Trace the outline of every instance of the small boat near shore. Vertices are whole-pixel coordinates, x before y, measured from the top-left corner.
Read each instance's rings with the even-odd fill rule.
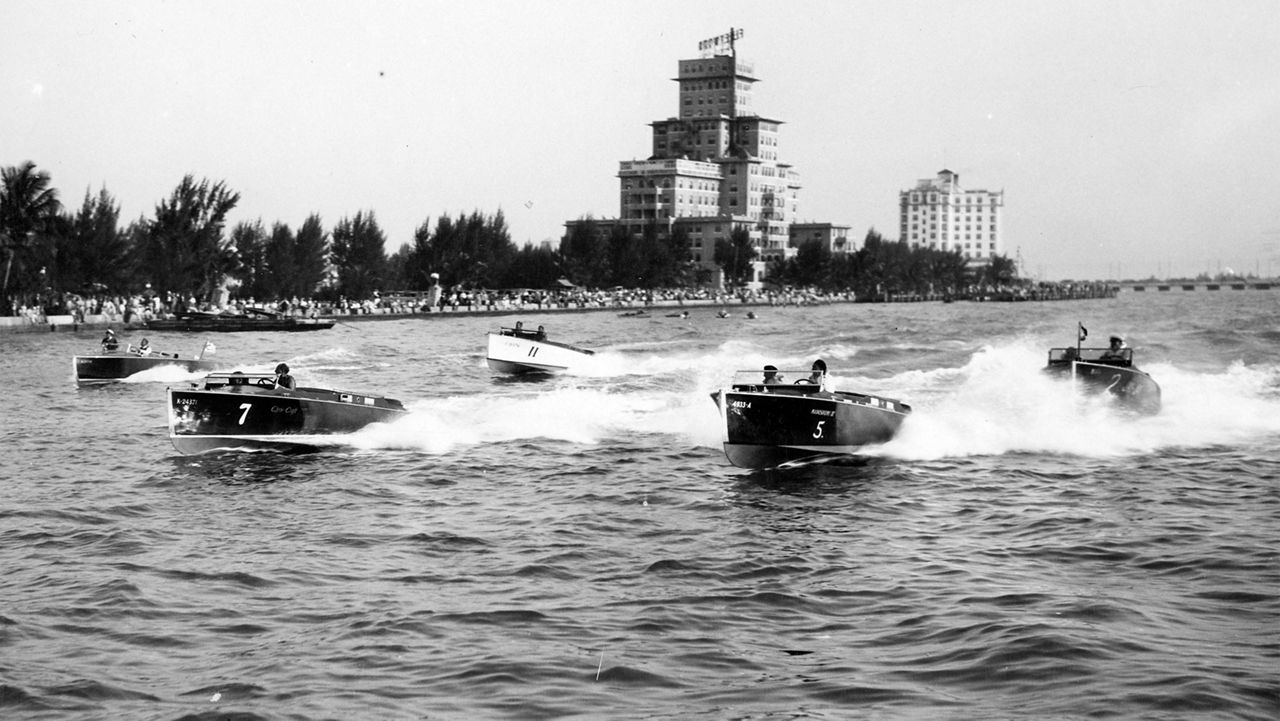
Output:
[[[894,437],[911,410],[909,405],[899,400],[871,394],[827,389],[825,364],[817,360],[811,372],[777,370],[768,365],[764,371],[737,371],[730,386],[717,391],[711,395],[719,410],[724,431],[724,451],[731,464],[742,468],[759,469],[828,456],[853,455],[866,446],[885,443]],[[799,375],[800,380],[788,383],[789,374]]]
[[[139,373],[163,367],[177,367],[189,372],[212,371],[220,365],[212,359],[205,359],[205,355],[214,351],[214,344],[206,342],[199,355],[185,356],[148,350],[146,354],[141,354],[130,345],[124,350],[104,351],[97,355],[73,356],[73,367],[77,385],[96,385],[117,382]]]
[[[580,364],[593,355],[594,351],[559,342],[549,340],[543,327],[539,326],[537,330],[525,330],[521,321],[513,328],[501,328],[497,333],[491,332],[487,334],[487,346],[486,361],[490,369],[501,372],[517,374],[532,373],[552,373],[565,370]]]
[[[337,321],[332,318],[315,318],[286,315],[278,312],[259,308],[247,307],[241,312],[222,312],[218,313],[195,311],[185,312],[170,318],[152,318],[143,323],[148,330],[164,331],[207,332],[282,331],[291,332],[331,329]]]
[[[407,413],[400,401],[377,395],[311,387],[278,388],[275,375],[237,372],[213,373],[188,388],[168,388],[168,419],[170,440],[178,451],[187,455],[226,449],[258,449],[296,452],[341,445],[341,435],[355,432],[373,423],[393,421]]]
[[[1122,347],[1123,341],[1118,337],[1112,337],[1112,348],[1061,347],[1049,349],[1047,364],[1043,370],[1052,375],[1071,379],[1079,391],[1089,395],[1109,394],[1120,407],[1145,415],[1158,414],[1162,407],[1162,397],[1160,385],[1146,372],[1134,365],[1132,348]]]

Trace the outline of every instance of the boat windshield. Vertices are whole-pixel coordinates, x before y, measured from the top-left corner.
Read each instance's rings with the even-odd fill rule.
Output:
[[[1050,349],[1048,359],[1050,365],[1063,365],[1073,361],[1078,361],[1119,366],[1132,366],[1132,349],[1126,348],[1116,351],[1112,351],[1108,348],[1082,348],[1068,347]]]
[[[826,383],[827,376],[823,376],[824,384],[813,383],[813,370],[799,369],[790,369],[762,370],[740,370],[734,371],[732,384],[735,388],[776,386],[774,385],[805,387],[816,390]]]

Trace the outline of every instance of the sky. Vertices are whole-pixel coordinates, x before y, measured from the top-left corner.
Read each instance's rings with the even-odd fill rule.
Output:
[[[1280,168],[1280,3],[1275,0],[939,1],[734,2],[597,0],[404,2],[179,2],[152,0],[5,0],[0,7],[0,167],[31,161],[48,174],[69,211],[104,188],[120,203],[122,224],[153,213],[186,175],[223,183],[242,197],[228,220],[299,225],[315,212],[327,228],[362,211],[374,213],[393,252],[442,215],[503,212],[516,244],[558,242],[569,219],[618,216],[618,162],[649,157],[651,122],[677,115],[677,61],[699,57],[698,42],[741,27],[738,57],[755,65],[753,109],[783,124],[778,155],[801,175],[800,220],[847,224],[858,241],[872,228],[896,240],[899,192],[950,168],[966,189],[1004,190],[1003,249],[1028,276],[1044,280],[1163,277],[1225,272],[1280,276],[1280,188],[1272,195],[1267,177]]]

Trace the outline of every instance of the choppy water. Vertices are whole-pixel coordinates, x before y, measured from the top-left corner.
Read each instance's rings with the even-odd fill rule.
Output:
[[[461,318],[354,323],[313,334],[232,334],[216,337],[219,358],[263,371],[286,359],[301,383],[388,393],[413,410],[402,422],[361,432],[348,447],[298,457],[256,452],[180,457],[164,436],[166,378],[80,390],[72,383],[71,355],[94,348],[98,333],[0,336],[0,367],[11,388],[4,403],[0,564],[0,716],[7,719],[876,718],[1277,718],[1280,707],[1280,292],[1207,293],[1125,294],[1114,300],[1027,304],[863,305],[758,310],[760,317],[620,318],[613,312],[525,318],[546,324],[554,337],[601,350],[588,370],[538,383],[498,379],[483,367],[484,335],[499,319]],[[739,368],[806,364],[823,356],[840,386],[896,394],[917,409],[896,441],[859,459],[762,473],[734,469],[723,459],[710,392]],[[1154,418],[1128,419],[1038,374],[1047,347],[1071,343],[1077,319],[1099,337],[1122,331],[1164,389],[1165,410]],[[203,337],[152,333],[158,348],[195,353]]]

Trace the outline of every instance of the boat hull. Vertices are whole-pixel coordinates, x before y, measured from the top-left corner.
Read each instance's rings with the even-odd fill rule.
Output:
[[[144,371],[165,366],[176,366],[192,372],[216,370],[217,365],[214,361],[191,358],[185,359],[154,355],[145,357],[122,353],[90,356],[76,356],[72,359],[77,383],[85,385],[101,384],[115,382]]]
[[[251,385],[213,389],[168,389],[168,401],[170,440],[181,453],[199,453],[221,449],[250,448],[285,450],[305,450],[341,444],[341,436],[355,432],[373,423],[393,421],[405,412],[398,402],[374,396],[317,389],[286,390]]]
[[[737,467],[757,469],[826,456],[854,455],[867,446],[885,443],[893,438],[910,411],[910,407],[896,400],[863,394],[803,389],[783,391],[755,390],[725,390],[715,395],[724,426],[724,451],[730,462]]]
[[[546,340],[496,333],[488,333],[486,361],[490,369],[501,372],[515,374],[534,373],[553,373],[563,371],[579,365],[592,355],[592,351]]]
[[[1162,395],[1160,386],[1149,374],[1136,368],[1083,361],[1073,361],[1068,364],[1052,365],[1045,370],[1073,379],[1078,390],[1089,395],[1109,394],[1120,407],[1147,415],[1159,413],[1162,407]]]

